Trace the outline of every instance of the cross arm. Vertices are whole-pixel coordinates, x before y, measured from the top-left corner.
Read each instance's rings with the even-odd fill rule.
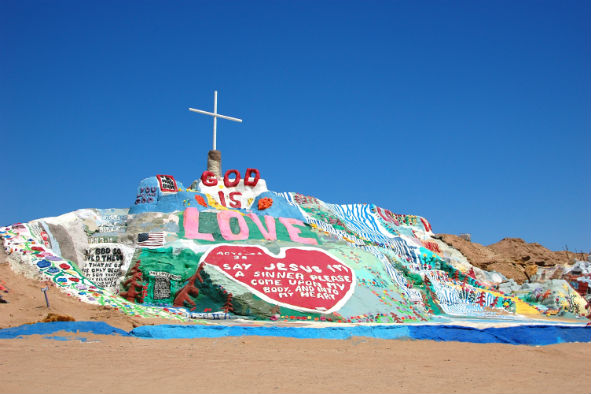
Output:
[[[221,118],[237,122],[242,122],[242,119],[240,119],[215,113],[213,113],[197,109],[192,108],[188,108],[190,111],[199,113],[211,116],[218,118]]]

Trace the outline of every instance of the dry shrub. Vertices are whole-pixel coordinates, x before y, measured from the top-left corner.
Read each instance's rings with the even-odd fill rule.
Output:
[[[42,322],[46,322],[65,321],[74,321],[76,320],[72,317],[67,315],[63,315],[54,313],[48,313],[46,317],[39,321]]]

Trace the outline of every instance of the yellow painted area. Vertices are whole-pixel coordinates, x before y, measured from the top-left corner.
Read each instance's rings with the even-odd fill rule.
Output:
[[[536,309],[532,306],[526,302],[522,300],[517,297],[511,297],[505,294],[491,290],[479,288],[477,291],[488,293],[496,297],[508,299],[512,300],[515,304],[515,313],[518,314],[535,315],[539,315],[542,313]],[[462,287],[458,285],[453,285],[459,289]]]
[[[223,206],[216,201],[214,197],[208,194],[204,194],[206,195],[208,205],[218,210],[229,210],[228,208]]]
[[[532,306],[526,302],[517,297],[511,297],[501,293],[490,290],[479,289],[482,291],[488,292],[496,297],[500,297],[505,298],[512,300],[515,304],[516,309],[514,313],[519,314],[540,315],[542,313],[536,309]]]
[[[519,314],[540,315],[540,311],[539,311],[529,304],[516,297],[508,297],[515,302],[515,304],[516,308],[515,313]]]
[[[244,216],[246,215],[246,214],[237,210],[231,209],[223,206],[216,201],[214,197],[208,194],[205,194],[207,201],[208,205],[218,210],[225,210],[237,212]]]

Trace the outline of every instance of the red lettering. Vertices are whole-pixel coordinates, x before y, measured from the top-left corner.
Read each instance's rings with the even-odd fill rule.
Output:
[[[218,194],[220,202],[222,206],[226,207],[226,203],[225,198],[223,191],[219,191]]]
[[[241,179],[241,176],[239,171],[235,169],[229,169],[225,174],[223,179],[225,187],[229,187],[227,188],[238,186]],[[245,173],[244,184],[245,186],[254,187],[257,185],[261,177],[259,170],[254,168],[247,168]],[[218,185],[218,180],[216,176],[213,172],[209,171],[203,171],[201,178],[202,184],[209,187]],[[230,176],[234,174],[235,178],[231,180]]]
[[[215,174],[209,171],[204,171],[202,174],[201,179],[202,183],[206,186],[216,186],[218,182],[216,177]]]
[[[240,200],[236,200],[234,197],[236,196],[241,197],[241,193],[239,192],[232,192],[230,193],[229,193],[230,207],[239,209],[241,208],[241,204]]]
[[[224,185],[229,188],[230,187],[234,187],[238,185],[240,181],[240,174],[238,170],[234,169],[230,169],[225,173],[224,178]],[[235,179],[230,181],[229,177],[233,172],[235,175]]]
[[[245,186],[249,186],[254,187],[258,182],[260,178],[260,173],[258,169],[251,168],[247,168],[245,175],[244,184]],[[254,180],[250,181],[250,177],[253,172],[254,172]]]

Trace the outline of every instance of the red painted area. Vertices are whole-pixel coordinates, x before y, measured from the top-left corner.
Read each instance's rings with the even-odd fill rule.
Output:
[[[199,204],[204,207],[207,207],[207,204],[202,196],[198,195],[195,195],[195,199],[197,202]]]
[[[217,179],[214,173],[209,171],[204,171],[202,174],[201,179],[202,183],[207,186],[213,186],[217,185]]]
[[[476,302],[482,307],[485,305],[486,301],[486,296],[484,292],[480,292],[479,296]]]
[[[241,176],[239,171],[235,169],[230,169],[224,174],[223,181],[225,186],[229,188],[237,186],[241,180]],[[247,168],[244,178],[244,185],[246,186],[255,187],[260,179],[260,173],[258,169],[251,168]],[[204,171],[201,177],[202,183],[207,186],[215,186],[219,183],[215,174],[209,171]],[[234,173],[234,179],[229,178]],[[253,176],[254,174],[254,178],[250,178]]]
[[[186,285],[181,289],[177,293],[173,302],[174,307],[181,307],[186,306],[190,307],[192,311],[196,309],[196,304],[191,297],[197,297],[199,294],[199,289],[195,285],[196,280],[199,280],[200,283],[204,283],[200,273],[203,269],[203,263],[201,263],[196,271],[193,276],[189,278]]]
[[[231,169],[227,171],[226,172],[224,176],[224,183],[225,187],[229,187],[228,188],[237,186],[239,183],[241,178],[240,176],[240,172],[235,169]],[[234,175],[234,179],[229,178],[233,173]]]
[[[157,175],[157,177],[161,191],[166,192],[177,192],[178,190],[175,178],[171,175]]]
[[[421,217],[420,219],[426,231],[430,232],[432,229],[430,223],[425,219]]]
[[[123,285],[128,287],[127,291],[121,292],[120,296],[126,299],[131,302],[135,302],[142,303],[144,298],[143,291],[138,291],[138,287],[143,288],[143,275],[139,267],[140,265],[140,260],[137,260],[136,264],[131,269],[132,276],[125,281]]]
[[[245,175],[244,184],[245,186],[249,186],[254,187],[258,182],[260,178],[260,173],[258,169],[251,168],[247,168]],[[254,179],[249,178],[251,177],[254,172]]]
[[[260,210],[264,210],[272,206],[273,202],[274,201],[270,198],[266,197],[261,199],[258,201],[258,209]]]
[[[437,253],[441,253],[441,251],[438,244],[434,242],[430,241],[422,241],[423,245],[428,249],[433,252]]]
[[[391,211],[376,206],[376,210],[379,215],[387,222],[389,222],[393,223],[398,226],[400,224],[393,213]]]
[[[320,249],[310,248],[284,248],[279,255],[270,254],[264,247],[241,245],[220,245],[212,249],[202,257],[202,261],[216,267],[228,276],[246,286],[259,296],[269,302],[283,305],[300,310],[320,312],[331,312],[341,306],[351,296],[355,280],[353,271],[349,267]]]

